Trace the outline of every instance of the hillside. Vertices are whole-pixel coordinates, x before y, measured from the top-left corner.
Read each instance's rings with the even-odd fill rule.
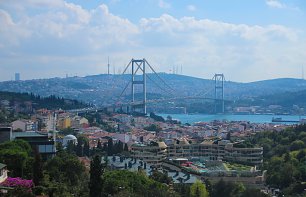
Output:
[[[20,81],[12,81],[0,82],[0,88],[2,91],[21,92],[30,92],[44,96],[56,95],[57,96],[66,98],[75,99],[100,105],[112,104],[118,101],[118,98],[122,91],[126,86],[131,78],[131,75],[111,75],[101,74],[103,75],[98,75],[83,77],[57,78]],[[186,96],[196,95],[204,92],[206,97],[213,97],[214,93],[214,81],[210,80],[181,75],[160,73],[160,77],[167,83],[169,87],[166,85],[153,74],[148,74],[147,85],[147,92],[152,93],[148,95],[148,99],[159,97],[160,98]],[[234,100],[253,97],[269,95],[277,93],[294,92],[302,90],[306,90],[306,80],[285,78],[246,83],[228,82],[225,83],[225,96],[227,99]],[[130,98],[131,89],[128,87],[122,97],[126,99]],[[136,89],[136,94],[141,89]]]
[[[296,105],[300,107],[306,108],[306,99],[305,101],[306,95],[306,90],[300,90],[302,91],[290,92],[285,92],[267,95],[255,97],[251,99],[249,99],[239,100],[238,103],[247,105],[248,106],[252,105],[255,106],[261,106],[278,105],[282,106],[286,108],[290,108],[294,105]]]
[[[76,100],[66,99],[57,97],[52,95],[47,97],[43,97],[32,94],[24,93],[6,92],[0,91],[0,102],[1,100],[0,106],[10,107],[14,108],[18,107],[20,111],[31,112],[33,108],[34,109],[39,109],[43,108],[52,109],[71,109],[80,108],[88,106],[88,105],[83,103]]]

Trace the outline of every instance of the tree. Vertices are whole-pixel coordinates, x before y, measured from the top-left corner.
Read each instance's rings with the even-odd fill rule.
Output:
[[[123,143],[119,140],[115,145],[113,151],[113,153],[118,154],[116,153],[121,153],[122,152],[124,147],[123,148]]]
[[[83,145],[80,143],[78,143],[76,147],[76,155],[80,157],[84,156],[83,155]]]
[[[40,185],[43,178],[43,165],[42,161],[41,156],[37,149],[36,148],[34,153],[35,155],[33,166],[33,181],[35,185],[36,186]]]
[[[206,189],[205,183],[204,185],[201,181],[198,180],[194,183],[193,183],[190,189],[190,196],[193,197],[209,197],[209,194],[207,190]]]
[[[24,174],[27,161],[28,161],[33,158],[30,155],[32,154],[32,150],[28,142],[21,140],[16,140],[8,142],[7,142],[0,144],[0,162],[6,164],[10,173],[9,175],[13,177],[20,177],[27,176],[27,174]],[[26,171],[32,173],[32,169],[30,165],[30,169]]]
[[[143,128],[148,131],[153,131],[157,132],[157,133],[161,131],[163,129],[161,127],[155,124],[151,124],[151,125]]]
[[[306,152],[304,149],[303,149],[299,151],[296,157],[299,161],[302,161],[304,158],[305,160]]]
[[[102,149],[102,145],[100,139],[99,139],[97,144],[97,148],[100,149]]]
[[[128,196],[132,196],[161,197],[170,197],[172,196],[169,190],[168,186],[159,182],[152,180],[142,173],[137,172],[132,172],[125,170],[116,170],[112,171],[107,171],[103,176],[103,193],[107,196],[115,196],[120,193],[127,190],[130,195]]]
[[[293,150],[298,150],[304,148],[305,146],[304,142],[300,140],[294,140],[296,141],[292,142],[290,146],[290,150],[295,151]]]
[[[53,158],[47,161],[45,166],[46,176],[46,180],[48,189],[50,189],[50,193],[54,193],[54,196],[70,196],[72,195],[77,196],[81,196],[79,193],[87,188],[83,188],[84,185],[89,185],[86,183],[88,179],[84,166],[74,154],[68,154],[65,150],[64,152],[59,153]]]
[[[102,176],[104,172],[104,168],[101,162],[101,160],[100,156],[96,155],[91,162],[90,167],[90,181],[89,183],[90,197],[101,197],[102,195]]]
[[[113,154],[113,140],[111,137],[108,141],[107,148],[107,152],[108,156],[112,156]]]
[[[69,140],[71,141],[68,141],[67,148],[66,149],[67,153],[72,154],[76,153],[75,152],[75,146],[73,142],[74,141]]]
[[[124,151],[128,152],[128,146],[126,142],[124,146]]]
[[[84,154],[85,155],[89,157],[90,155],[90,151],[89,142],[85,142],[83,149],[85,150],[83,150]]]
[[[149,178],[150,178],[161,183],[164,183],[169,185],[172,181],[172,178],[168,177],[168,175],[163,173],[156,170],[154,170],[152,174],[152,175],[149,176]]]
[[[231,132],[229,130],[226,136],[226,140],[231,140]]]

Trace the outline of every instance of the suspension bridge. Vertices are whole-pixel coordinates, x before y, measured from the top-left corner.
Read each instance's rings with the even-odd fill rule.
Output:
[[[69,110],[72,112],[88,112],[99,111],[106,108],[112,108],[114,112],[116,108],[117,109],[126,107],[126,111],[131,113],[138,112],[143,114],[147,114],[147,105],[153,103],[157,103],[174,101],[179,100],[197,99],[206,100],[212,100],[214,104],[215,113],[224,113],[225,109],[224,86],[225,78],[223,74],[215,74],[213,78],[214,86],[208,90],[204,90],[196,95],[188,96],[177,96],[177,91],[168,84],[154,69],[149,63],[146,59],[132,59],[127,65],[124,70],[122,74],[128,74],[129,70],[131,72],[130,79],[113,105],[100,107],[98,108],[95,107],[83,109]],[[147,99],[147,83],[148,81],[152,82],[159,89],[163,91],[169,95],[169,98],[151,99]],[[124,92],[125,94],[130,88],[131,97],[129,101],[122,101]],[[153,75],[159,80],[157,81],[153,80],[152,75],[147,75],[148,71],[153,73]],[[213,97],[208,97],[206,96],[211,90],[214,91]],[[138,90],[137,94],[141,95],[136,98],[136,89]]]

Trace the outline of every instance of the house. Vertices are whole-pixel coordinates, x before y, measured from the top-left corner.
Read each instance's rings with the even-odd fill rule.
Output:
[[[33,121],[29,120],[22,119],[14,121],[11,123],[12,125],[13,130],[30,131],[37,130],[37,123]]]
[[[6,180],[8,176],[8,172],[7,167],[5,164],[0,163],[0,184]]]

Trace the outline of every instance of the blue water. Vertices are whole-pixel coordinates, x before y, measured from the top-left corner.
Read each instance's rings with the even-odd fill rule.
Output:
[[[202,121],[203,122],[209,122],[215,120],[219,120],[238,121],[249,121],[252,123],[272,123],[272,118],[282,118],[282,120],[298,121],[303,118],[306,118],[306,116],[285,115],[216,115],[198,114],[158,114],[166,119],[168,115],[170,115],[173,119],[177,119],[181,121],[183,123],[188,123],[192,124],[193,123]],[[297,124],[295,123],[288,123],[284,122],[281,124]]]

